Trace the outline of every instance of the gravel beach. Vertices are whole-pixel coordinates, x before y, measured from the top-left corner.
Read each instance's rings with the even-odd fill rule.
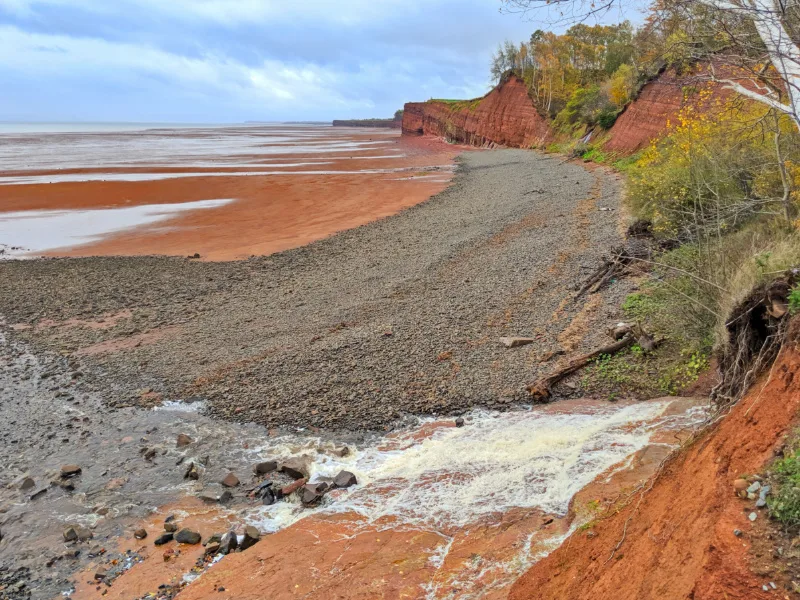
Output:
[[[410,414],[457,414],[476,406],[503,408],[524,397],[524,386],[552,364],[539,362],[548,352],[588,349],[604,339],[604,327],[616,316],[622,290],[611,290],[576,303],[570,300],[583,278],[596,267],[602,254],[620,241],[618,208],[621,184],[613,174],[531,151],[502,150],[462,154],[454,184],[430,200],[398,214],[295,250],[239,262],[212,262],[160,257],[55,259],[0,262],[0,311],[11,328],[9,335],[37,352],[51,351],[71,358],[85,380],[112,407],[147,405],[164,400],[204,400],[211,415],[273,427],[378,430],[394,427]],[[501,336],[536,337],[533,345],[508,350],[498,342]]]

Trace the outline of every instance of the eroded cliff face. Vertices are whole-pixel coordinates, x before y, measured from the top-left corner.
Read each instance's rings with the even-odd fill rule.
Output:
[[[796,376],[800,371],[800,321],[796,320],[774,366],[731,411],[722,422],[665,465],[661,476],[618,512],[574,533],[562,546],[538,563],[514,585],[508,600],[620,600],[669,599],[673,600],[762,599],[785,596],[780,590],[789,588],[790,573],[756,567],[757,559],[766,555],[758,540],[771,539],[766,514],[760,510],[754,523],[747,516],[754,510],[752,501],[743,501],[735,495],[733,484],[736,479],[760,471],[779,453],[796,421],[800,404]],[[774,591],[770,582],[778,584]]]
[[[433,101],[418,103],[409,103],[405,105],[402,128],[404,135],[431,135],[443,138],[450,142],[482,147],[501,146],[528,148],[541,145],[553,136],[549,124],[537,111],[529,96],[524,81],[515,76],[511,76],[484,97],[476,100],[455,102]]]
[[[622,155],[635,153],[665,133],[670,123],[675,123],[682,109],[689,105],[703,105],[702,110],[708,110],[712,103],[726,98],[732,93],[720,85],[709,81],[707,69],[697,66],[693,71],[679,74],[673,69],[668,69],[643,87],[638,96],[619,117],[608,133],[608,140],[603,146],[604,150]]]

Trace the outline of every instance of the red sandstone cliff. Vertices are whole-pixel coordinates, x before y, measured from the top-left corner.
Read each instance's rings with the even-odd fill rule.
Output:
[[[548,123],[538,112],[528,94],[526,84],[519,77],[511,76],[481,99],[457,102],[432,101],[405,104],[402,128],[404,135],[431,135],[443,138],[450,142],[479,146],[497,145],[528,148],[540,145],[553,136]]]
[[[747,519],[754,503],[736,498],[732,482],[746,473],[758,473],[777,453],[796,422],[800,400],[795,376],[800,372],[800,321],[796,321],[770,374],[757,383],[721,423],[670,462],[646,494],[633,497],[629,504],[611,517],[597,521],[588,531],[577,531],[562,546],[534,566],[514,586],[508,600],[696,600],[789,598],[782,591],[770,589],[769,581],[776,582],[785,590],[791,573],[757,566],[758,560],[770,557],[760,543],[771,538],[762,512],[755,523]]]

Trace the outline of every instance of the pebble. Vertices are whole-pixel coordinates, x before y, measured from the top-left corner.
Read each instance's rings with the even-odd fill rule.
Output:
[[[165,532],[158,537],[154,542],[154,545],[159,546],[166,544],[174,539],[174,534],[170,532]]]
[[[234,473],[230,473],[222,480],[221,484],[226,487],[230,487],[230,488],[238,486],[240,482]]]
[[[65,465],[61,467],[61,476],[65,478],[73,477],[78,475],[82,472],[82,468],[77,465]]]
[[[201,543],[201,536],[198,532],[185,528],[176,533],[174,538],[178,543],[191,545],[195,545]]]
[[[142,528],[137,530],[133,534],[136,539],[141,540],[145,539],[148,535],[146,530]]]
[[[757,521],[756,520],[758,515],[754,512],[751,512],[748,517],[751,522]]]
[[[256,475],[264,475],[272,472],[278,469],[278,465],[277,461],[265,461],[259,463],[255,465],[253,470]]]
[[[259,531],[255,527],[251,526],[245,527],[243,539],[239,545],[240,549],[243,551],[251,547],[260,541],[261,535]]]

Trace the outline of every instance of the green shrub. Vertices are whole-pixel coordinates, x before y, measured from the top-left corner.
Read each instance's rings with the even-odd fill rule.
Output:
[[[597,124],[602,128],[608,130],[613,126],[620,112],[613,106],[610,105],[603,108],[597,115]]]
[[[789,302],[789,309],[791,314],[794,315],[800,312],[800,286],[799,286],[792,289],[788,298]]]
[[[781,459],[774,462],[770,470],[771,478],[774,488],[768,499],[768,506],[771,517],[788,526],[795,527],[800,526],[800,459],[797,448],[795,448]]]

